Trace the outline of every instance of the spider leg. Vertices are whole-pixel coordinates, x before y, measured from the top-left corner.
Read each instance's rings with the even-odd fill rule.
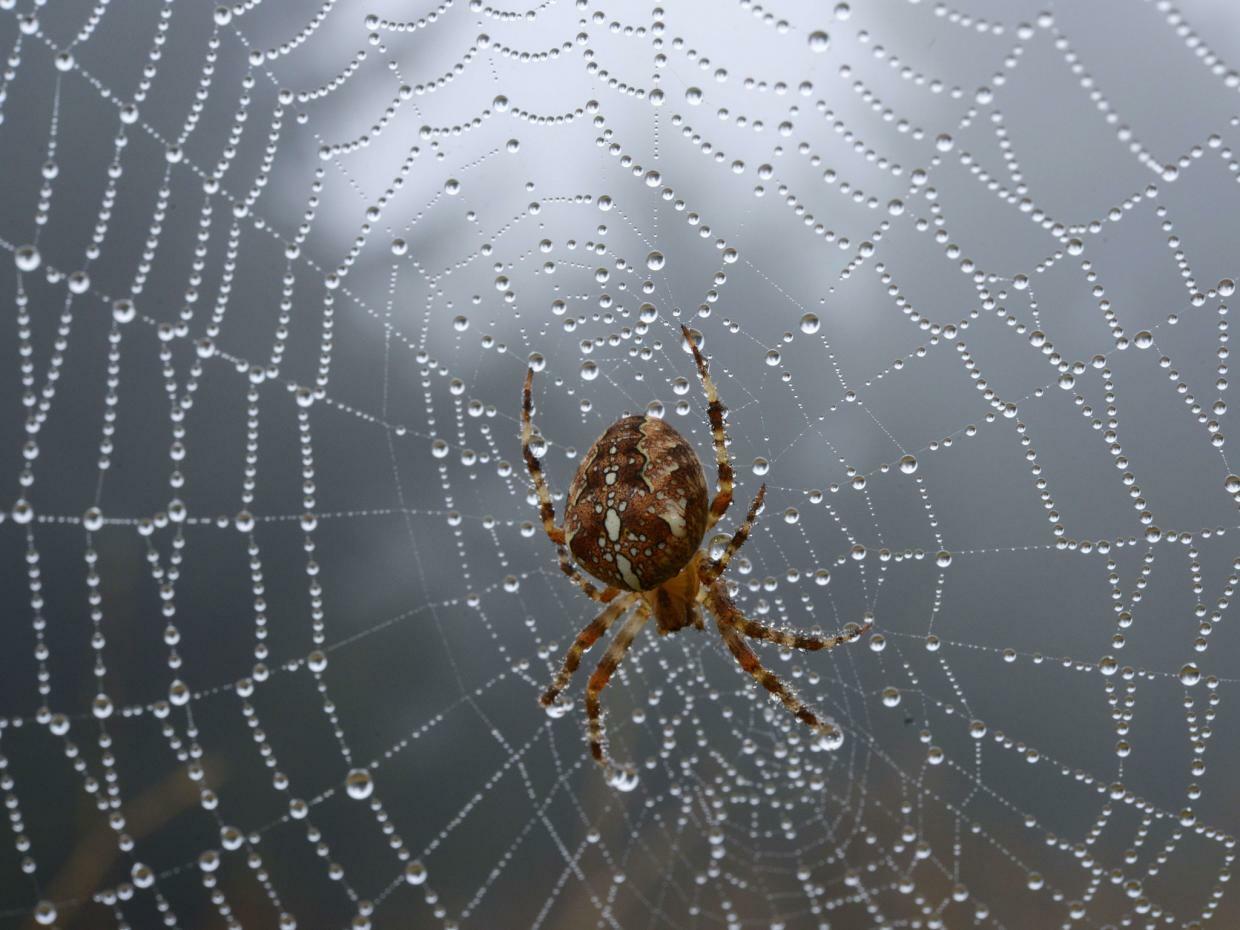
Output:
[[[829,649],[852,641],[870,630],[872,624],[868,622],[860,627],[852,626],[830,636],[817,635],[798,631],[783,631],[742,616],[742,620],[738,625],[743,634],[754,639],[775,643],[786,647],[810,651]]]
[[[795,717],[820,733],[827,734],[837,732],[835,725],[819,718],[815,712],[798,698],[795,693],[774,674],[763,666],[758,657],[742,637],[746,619],[728,596],[721,583],[716,582],[708,589],[706,602],[715,618],[717,626],[727,646],[740,666],[768,691],[776,696]]]
[[[554,681],[540,697],[540,703],[545,707],[550,706],[567,685],[578,667],[582,656],[632,605],[632,596],[626,596],[614,601],[606,608],[589,624],[581,630],[565,655],[561,669]]]
[[[710,560],[700,573],[700,581],[704,586],[708,586],[723,573],[734,554],[746,541],[764,500],[766,488],[764,482],[759,488],[751,505],[743,524],[734,534],[721,557],[717,560]]]
[[[707,526],[708,532],[727,511],[733,496],[734,472],[726,446],[724,419],[726,408],[720,400],[708,370],[707,362],[693,339],[687,326],[682,325],[682,333],[692,352],[708,401],[708,415],[711,428],[718,473],[717,492],[711,503]]]
[[[533,452],[530,446],[533,435],[532,419],[532,387],[534,371],[532,367],[527,370],[523,391],[522,422],[521,435],[523,458],[535,486],[539,501],[540,514],[546,535],[556,547],[560,568],[583,592],[596,601],[608,604],[621,592],[610,586],[600,589],[588,581],[571,561],[567,547],[564,531],[555,524],[555,513],[550,492],[538,458]]]
[[[627,620],[616,635],[598,666],[589,679],[586,692],[586,708],[588,720],[589,742],[591,754],[600,765],[606,766],[608,762],[604,748],[604,726],[601,716],[600,693],[604,689],[638,633],[649,618],[649,610],[644,603],[639,603],[637,611]]]

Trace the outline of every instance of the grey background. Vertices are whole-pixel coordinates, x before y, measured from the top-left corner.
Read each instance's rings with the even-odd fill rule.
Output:
[[[1223,2],[1039,4],[555,2],[505,12],[482,4],[258,3],[217,16],[209,3],[42,5],[0,9],[0,45],[9,54],[0,114],[0,289],[9,313],[2,371],[0,753],[12,838],[0,841],[0,920],[6,925],[328,927],[1006,927],[1235,924],[1240,914],[1227,890],[1237,818],[1233,590],[1235,517],[1228,476],[1227,320],[1235,260],[1238,16]],[[642,637],[605,695],[612,751],[640,772],[633,791],[615,791],[585,754],[579,672],[571,715],[551,721],[534,701],[593,607],[558,573],[520,462],[519,389],[528,360],[542,357],[535,393],[551,487],[563,493],[584,450],[619,415],[659,409],[709,462],[705,406],[677,328],[697,328],[724,401],[739,479],[730,532],[762,480],[769,489],[759,528],[729,571],[745,610],[774,624],[834,630],[873,611],[876,635],[829,653],[762,656],[846,732],[843,747],[827,753],[737,670],[715,632]],[[353,769],[369,770],[373,793],[354,800],[344,786]],[[19,271],[19,249],[34,244],[40,266]],[[90,286],[76,294],[64,276],[82,268]],[[132,299],[135,318],[117,322],[115,300]]]

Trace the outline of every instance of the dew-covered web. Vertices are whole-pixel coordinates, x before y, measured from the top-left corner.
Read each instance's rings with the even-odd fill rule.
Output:
[[[1228,311],[1237,272],[1240,14],[1219,2],[1023,3],[547,0],[534,7],[371,0],[184,2],[0,0],[0,294],[4,295],[0,552],[0,787],[10,828],[0,843],[2,927],[748,928],[1237,926],[1240,912],[1228,890],[1240,813],[1235,695],[1236,479],[1227,457]],[[763,480],[767,506],[727,575],[743,610],[776,627],[835,631],[872,613],[873,632],[826,653],[758,647],[764,661],[841,728],[843,745],[828,749],[739,669],[712,625],[661,638],[647,628],[603,695],[611,753],[634,768],[609,779],[587,755],[581,691],[604,647],[592,649],[568,692],[572,712],[551,718],[536,703],[575,635],[598,611],[558,569],[520,456],[520,387],[532,364],[539,452],[559,504],[585,449],[625,412],[666,417],[710,464],[710,426],[680,322],[698,331],[728,413],[738,497],[718,530],[732,533]]]

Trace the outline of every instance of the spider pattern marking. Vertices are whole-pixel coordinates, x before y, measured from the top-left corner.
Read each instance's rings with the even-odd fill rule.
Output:
[[[587,451],[571,484],[566,500],[564,526],[557,526],[551,495],[538,456],[532,451],[533,368],[528,369],[524,383],[521,432],[523,456],[535,488],[545,532],[557,550],[561,570],[589,597],[607,606],[580,631],[565,656],[559,673],[539,700],[545,708],[553,706],[579,666],[584,653],[630,611],[587,684],[585,701],[590,752],[597,763],[609,767],[600,696],[642,627],[653,617],[660,636],[689,627],[703,629],[702,607],[710,613],[725,644],[741,668],[781,702],[798,719],[827,738],[840,735],[837,728],[800,700],[788,685],[762,664],[747,638],[807,651],[829,649],[862,636],[872,624],[848,624],[843,631],[830,636],[777,629],[749,618],[734,604],[722,575],[732,557],[746,541],[764,501],[766,486],[761,484],[744,520],[716,560],[700,545],[706,533],[726,514],[733,496],[733,472],[724,425],[725,409],[710,378],[707,362],[686,326],[681,330],[691,351],[706,395],[717,470],[716,494],[709,500],[702,464],[688,442],[663,419],[633,415],[614,422]],[[581,569],[605,585],[600,589],[583,575]]]

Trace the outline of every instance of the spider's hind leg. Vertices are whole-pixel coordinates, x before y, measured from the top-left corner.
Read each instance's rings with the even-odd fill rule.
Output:
[[[649,611],[644,603],[639,603],[636,611],[625,623],[616,635],[600,663],[590,678],[586,693],[586,708],[588,720],[588,735],[590,751],[595,761],[604,766],[610,765],[604,747],[604,727],[601,715],[600,695],[644,624],[649,618]]]
[[[756,654],[743,637],[744,625],[748,621],[728,596],[721,583],[716,581],[707,591],[706,602],[715,618],[718,629],[725,643],[741,668],[778,699],[795,717],[821,734],[829,736],[839,734],[838,728],[832,723],[821,719],[815,711],[798,698],[791,688],[772,672],[764,667]]]
[[[552,684],[540,697],[540,703],[545,707],[551,706],[567,685],[578,667],[582,656],[610,627],[632,604],[632,597],[624,597],[613,602],[590,623],[580,631],[565,655],[561,669]]]

